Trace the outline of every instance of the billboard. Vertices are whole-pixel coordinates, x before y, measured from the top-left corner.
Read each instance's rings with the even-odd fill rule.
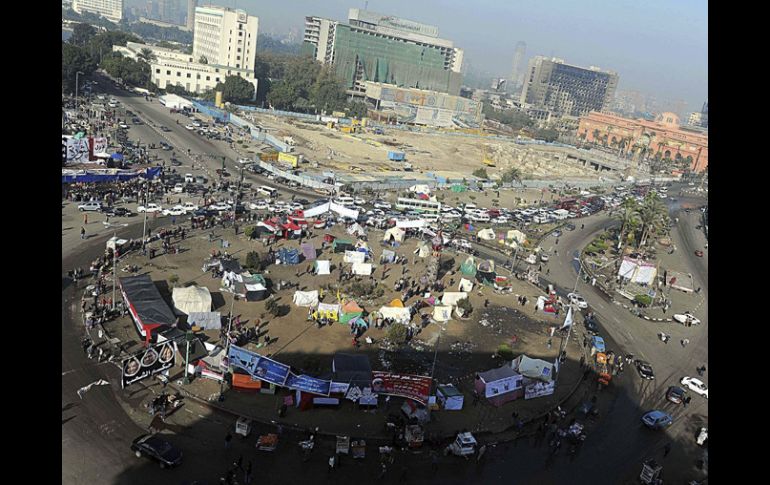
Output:
[[[87,138],[77,138],[70,136],[63,136],[62,139],[63,150],[66,145],[67,156],[66,154],[66,163],[69,164],[89,163],[89,144]]]
[[[228,358],[231,365],[242,369],[249,373],[252,377],[284,387],[290,372],[290,367],[286,365],[272,360],[255,353],[239,347],[231,345],[228,354]]]
[[[153,345],[146,349],[123,360],[122,365],[122,375],[121,384],[123,388],[131,384],[169,369],[175,365],[175,355],[174,344],[170,341],[165,342]]]
[[[298,163],[298,156],[289,154],[288,153],[280,152],[278,155],[277,160],[280,162],[284,162],[290,165],[291,167],[296,168]]]
[[[373,371],[372,389],[373,393],[389,394],[408,398],[419,402],[424,405],[427,405],[432,379],[430,377],[405,374],[400,374],[377,371]]]

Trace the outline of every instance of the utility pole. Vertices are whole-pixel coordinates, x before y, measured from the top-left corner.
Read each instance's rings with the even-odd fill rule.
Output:
[[[75,105],[76,111],[80,111],[78,109],[78,89],[79,75],[83,74],[84,75],[85,74],[77,70],[76,75],[75,95]]]
[[[145,182],[147,189],[144,202],[144,209],[145,207],[144,214],[143,228],[142,237],[142,249],[144,250],[146,246],[147,232],[146,228],[147,224],[147,208],[149,197],[149,180],[145,178]]]
[[[188,372],[189,365],[189,361],[190,343],[194,337],[194,333],[188,330],[185,335],[186,345],[185,368],[183,383],[185,385],[190,384],[189,371]]]
[[[112,310],[115,310],[116,302],[116,278],[117,256],[118,246],[116,233],[115,231],[113,237],[114,241],[113,252],[113,276],[112,299]]]

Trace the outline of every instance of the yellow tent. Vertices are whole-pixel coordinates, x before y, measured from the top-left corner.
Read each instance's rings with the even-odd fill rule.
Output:
[[[399,299],[393,299],[388,306],[391,307],[397,307],[404,308],[404,306],[401,300]]]

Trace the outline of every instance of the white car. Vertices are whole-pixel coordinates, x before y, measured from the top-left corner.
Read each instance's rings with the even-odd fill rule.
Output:
[[[215,204],[211,204],[208,208],[212,210],[220,211],[227,211],[232,209],[231,205],[226,203],[213,203]]]
[[[374,204],[373,204],[375,208],[382,209],[391,209],[391,204],[385,201],[375,201]]]
[[[183,216],[187,213],[184,207],[180,205],[177,205],[169,209],[165,209],[161,211],[164,216]]]
[[[293,210],[300,211],[304,210],[304,205],[297,202],[294,202],[290,204],[290,208]]]
[[[195,211],[199,209],[199,206],[193,203],[188,201],[189,202],[185,202],[182,206],[185,211],[189,213]]]
[[[126,123],[122,122],[120,122],[118,126],[122,129],[128,129],[129,127]]]
[[[200,122],[196,121],[194,121],[191,123],[193,127],[198,128],[200,128],[202,126]]]
[[[185,173],[184,179],[185,183],[195,183],[195,177],[192,175],[194,174],[187,173],[186,175]]]
[[[702,396],[708,399],[708,390],[707,386],[703,382],[696,378],[690,377],[683,377],[680,382],[684,386],[685,386],[693,392]]]
[[[86,202],[82,204],[78,205],[78,210],[82,212],[85,211],[97,211],[101,210],[102,206],[100,202],[90,201],[92,202]]]
[[[546,253],[542,253],[540,256],[540,261],[543,262],[547,262],[549,261],[549,257]]]
[[[176,184],[173,189],[173,192],[176,193],[180,193],[184,192],[184,185],[182,184]]]
[[[258,201],[250,202],[248,207],[252,210],[266,210],[270,208],[270,207],[267,201],[261,200],[256,200]]]
[[[137,208],[137,212],[141,213],[145,212],[149,213],[160,212],[164,209],[159,205],[154,203],[149,203],[146,207],[142,205],[141,205]]]
[[[192,131],[193,130],[195,130],[195,126],[191,125],[193,124],[189,124],[185,126],[185,128]]]
[[[674,314],[673,319],[678,322],[685,325],[699,325],[701,321],[688,312],[686,312],[682,314]]]
[[[588,308],[588,304],[580,294],[574,293],[569,293],[567,296],[570,303],[575,304],[578,308],[583,309]]]

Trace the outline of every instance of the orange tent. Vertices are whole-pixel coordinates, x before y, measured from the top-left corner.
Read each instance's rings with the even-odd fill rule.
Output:
[[[388,306],[393,307],[397,307],[404,308],[404,306],[401,300],[399,299],[395,299],[391,301]]]

